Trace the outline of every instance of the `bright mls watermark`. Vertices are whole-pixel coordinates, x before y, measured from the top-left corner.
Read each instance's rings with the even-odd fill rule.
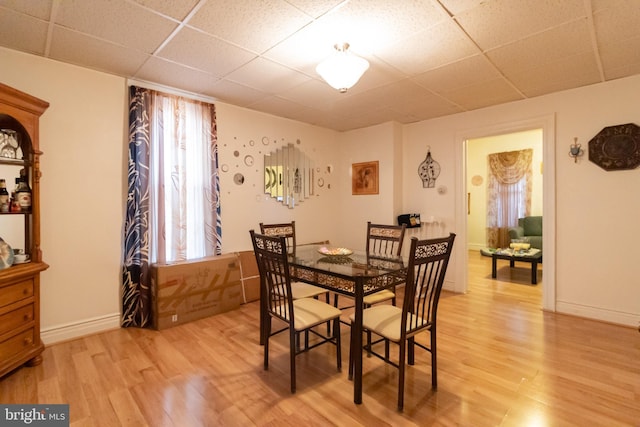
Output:
[[[69,420],[69,404],[40,404],[36,405],[30,404],[0,404],[0,426],[27,426],[50,427],[67,427],[70,425]]]

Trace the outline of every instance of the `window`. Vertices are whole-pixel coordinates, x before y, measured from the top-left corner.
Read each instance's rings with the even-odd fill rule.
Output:
[[[517,226],[518,218],[529,215],[531,207],[532,173],[532,163],[533,149],[490,154],[488,160],[487,231],[488,247],[497,248],[508,247],[509,242],[508,233],[508,227]]]
[[[215,119],[215,107],[210,104],[156,92],[152,105],[150,143],[150,184],[151,240],[151,262],[166,262],[193,259],[220,253],[219,234],[217,227],[217,159]]]

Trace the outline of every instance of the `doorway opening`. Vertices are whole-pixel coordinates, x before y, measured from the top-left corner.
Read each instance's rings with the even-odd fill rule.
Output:
[[[544,218],[543,226],[544,268],[544,279],[542,283],[542,309],[555,312],[555,165],[555,115],[550,115],[511,123],[463,131],[456,134],[456,163],[462,165],[459,171],[456,183],[456,229],[459,233],[459,237],[465,244],[465,249],[456,253],[456,276],[462,279],[458,282],[462,285],[455,291],[468,292],[468,251],[466,245],[471,239],[478,240],[476,236],[468,236],[472,232],[468,223],[468,213],[478,207],[476,202],[479,197],[473,198],[469,196],[474,186],[471,182],[475,175],[468,176],[468,166],[473,160],[468,157],[471,142],[478,139],[538,130],[542,136],[541,160],[533,163],[532,167],[541,175],[542,201],[541,214]],[[486,242],[485,238],[479,242]],[[486,157],[482,161],[486,162]]]
[[[543,215],[543,184],[542,163],[543,130],[539,128],[519,132],[472,139],[467,140],[466,162],[467,190],[467,246],[470,262],[477,256],[488,256],[498,248],[509,248],[510,240],[509,229],[518,225],[519,218]],[[518,261],[516,268],[505,268],[511,275],[504,280],[522,284],[520,270],[527,268]],[[542,250],[539,237],[533,240],[533,251]],[[486,274],[491,274],[491,265],[485,261]],[[499,272],[505,272],[504,266]]]

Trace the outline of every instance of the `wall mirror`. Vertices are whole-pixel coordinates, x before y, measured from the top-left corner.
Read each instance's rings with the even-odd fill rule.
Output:
[[[314,167],[309,157],[290,143],[264,156],[264,164],[265,192],[278,201],[292,209],[299,203],[310,196],[314,194]]]

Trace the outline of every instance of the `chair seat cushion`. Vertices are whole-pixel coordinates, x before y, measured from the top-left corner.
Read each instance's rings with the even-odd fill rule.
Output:
[[[294,327],[297,332],[325,322],[337,318],[341,315],[341,310],[329,304],[310,298],[301,298],[293,301],[295,317],[294,322]]]
[[[401,325],[402,309],[392,305],[385,304],[369,308],[363,311],[363,328],[371,331],[378,335],[395,342],[399,342],[401,338]],[[419,317],[418,323],[426,324],[428,322]],[[355,320],[355,314],[351,314],[350,318],[352,322]],[[409,329],[409,320],[407,323],[407,329]]]
[[[381,302],[395,298],[395,294],[391,291],[386,289],[364,297],[363,301],[366,307]]]
[[[294,300],[298,299],[314,297],[319,295],[326,294],[328,290],[316,286],[301,282],[292,282],[291,285],[292,296]]]

